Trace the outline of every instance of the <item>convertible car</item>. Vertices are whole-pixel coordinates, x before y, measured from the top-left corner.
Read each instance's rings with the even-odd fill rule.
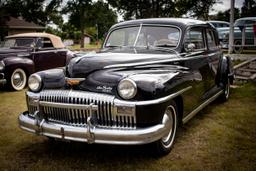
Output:
[[[96,54],[90,54],[72,59],[65,69],[57,69],[38,72],[30,76],[28,83],[29,89],[26,94],[28,110],[19,115],[19,124],[22,129],[39,135],[43,135],[54,139],[58,139],[94,143],[130,145],[145,144],[152,144],[157,154],[161,155],[168,154],[173,146],[178,126],[187,122],[200,110],[214,100],[218,98],[224,101],[229,98],[229,87],[233,80],[233,70],[230,58],[223,55],[219,47],[219,42],[216,30],[208,23],[196,20],[178,18],[159,18],[152,19],[133,20],[119,23],[111,27],[100,52]]]
[[[27,79],[32,73],[43,70],[58,67],[63,67],[74,55],[73,53],[65,48],[60,38],[54,35],[45,33],[26,33],[22,34],[18,34],[6,37],[4,44],[2,48],[0,48],[0,84],[7,84],[10,89],[17,90],[21,90],[25,87],[27,83]]]

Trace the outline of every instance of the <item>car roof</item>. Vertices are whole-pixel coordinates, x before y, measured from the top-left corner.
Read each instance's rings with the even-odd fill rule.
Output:
[[[65,46],[62,41],[61,38],[52,34],[46,33],[34,32],[30,32],[32,33],[27,33],[17,34],[5,37],[8,38],[23,38],[27,37],[40,38],[49,38],[51,41],[55,49],[56,48],[64,48]]]
[[[256,17],[243,17],[245,18],[240,18],[235,21],[234,25],[237,26],[243,26],[256,24]]]
[[[174,25],[184,27],[191,25],[197,25],[208,24],[207,22],[199,20],[192,19],[186,18],[151,18],[147,19],[141,19],[125,21],[118,23],[111,27],[117,27],[126,25],[130,25],[147,24],[153,24]]]

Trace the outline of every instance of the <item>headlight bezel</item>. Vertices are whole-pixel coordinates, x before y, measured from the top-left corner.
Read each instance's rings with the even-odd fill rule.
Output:
[[[118,85],[117,88],[118,93],[120,97],[126,100],[128,100],[134,98],[136,96],[138,89],[137,90],[137,85],[132,79],[126,78],[122,80],[121,80]],[[125,84],[126,83],[130,84],[131,88],[133,88],[133,89],[132,93],[127,94],[129,95],[123,93],[121,89],[121,86],[125,86],[121,84]]]
[[[29,89],[33,92],[37,92],[41,90],[42,86],[42,79],[40,75],[36,74],[32,74],[32,76],[31,74],[28,80],[28,85]],[[31,86],[31,82],[32,80],[30,79],[34,79],[33,78],[38,81],[38,86],[36,88],[32,88]]]
[[[1,60],[0,63],[0,71],[4,70],[5,66],[5,64],[3,60]]]

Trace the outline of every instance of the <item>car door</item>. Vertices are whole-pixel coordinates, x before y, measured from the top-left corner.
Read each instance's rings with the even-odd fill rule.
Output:
[[[188,29],[185,34],[184,43],[185,50],[189,45],[193,45],[194,48],[191,50],[186,50],[186,55],[183,57],[185,58],[184,62],[184,66],[190,69],[191,77],[192,79],[193,77],[192,84],[192,89],[189,90],[191,91],[186,92],[184,99],[183,97],[184,109],[184,117],[195,109],[207,99],[207,91],[211,85],[211,72],[209,68],[209,64],[207,52],[207,47],[205,37],[205,31],[204,27],[194,27],[189,29]]]
[[[59,67],[65,66],[66,58],[66,52],[68,52],[64,49],[58,49],[54,48],[52,43],[50,39],[48,38],[42,38],[38,40],[38,44],[39,48],[33,53],[33,58],[35,66],[35,70],[38,71],[54,68]]]
[[[214,29],[208,28],[206,29],[206,33],[207,51],[207,55],[210,74],[209,73],[208,85],[206,91],[206,98],[208,98],[214,95],[218,90],[216,77],[217,75],[218,68],[222,54],[219,45],[218,47],[217,36],[213,30]]]

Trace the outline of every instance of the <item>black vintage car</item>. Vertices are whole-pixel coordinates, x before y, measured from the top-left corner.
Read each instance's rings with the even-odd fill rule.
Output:
[[[0,48],[0,84],[7,84],[9,88],[11,88],[14,90],[22,90],[26,85],[28,76],[35,72],[43,70],[57,67],[61,67],[65,66],[67,62],[75,55],[66,49],[60,38],[54,35],[45,33],[25,33],[23,34],[18,34],[6,37],[4,44],[2,48]]]
[[[19,115],[19,124],[22,129],[37,134],[53,138],[93,143],[131,145],[152,143],[159,154],[165,154],[169,153],[173,145],[178,125],[186,122],[204,107],[217,98],[227,100],[229,96],[229,87],[233,80],[233,72],[230,58],[223,55],[219,48],[219,42],[217,32],[211,25],[201,21],[188,19],[159,18],[127,21],[114,25],[110,30],[104,42],[101,52],[96,54],[89,54],[82,57],[73,58],[65,70],[50,70],[36,73],[30,76],[28,85],[30,89],[26,94],[27,98],[28,110]]]

